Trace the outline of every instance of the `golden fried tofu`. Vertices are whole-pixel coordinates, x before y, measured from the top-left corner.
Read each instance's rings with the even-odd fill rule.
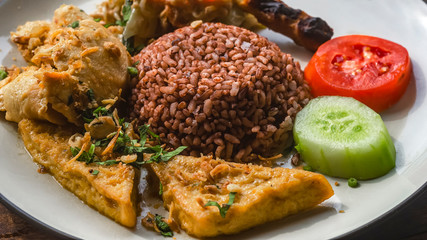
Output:
[[[165,206],[169,211],[172,218],[184,230],[189,234],[196,237],[210,237],[222,234],[233,234],[260,224],[287,216],[314,207],[334,194],[331,186],[323,175],[301,170],[281,168],[270,168],[261,166],[241,164],[212,159],[211,157],[202,157],[198,158],[185,156],[177,156],[166,163],[150,164],[163,186],[163,198]],[[228,203],[231,192],[235,192],[235,199],[224,218],[220,215],[218,206],[205,206],[208,201],[215,201],[221,206]]]
[[[125,226],[132,227],[136,225],[136,207],[134,193],[134,184],[135,170],[130,166],[121,163],[109,166],[101,166],[92,164],[88,165],[84,162],[76,161],[70,161],[72,158],[68,142],[70,138],[75,132],[70,128],[59,127],[48,123],[25,119],[19,122],[19,131],[23,139],[25,146],[32,156],[34,161],[43,166],[43,168],[50,172],[61,185],[73,193],[90,206],[121,224]]]

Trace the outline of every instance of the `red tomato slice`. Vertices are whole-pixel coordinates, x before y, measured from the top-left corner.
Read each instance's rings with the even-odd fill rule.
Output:
[[[387,40],[375,37],[359,35],[347,35],[349,36],[338,37],[328,41],[321,45],[310,61],[305,69],[305,78],[310,86],[314,97],[325,95],[335,95],[352,97],[364,103],[377,112],[383,111],[398,101],[404,93],[409,83],[411,70],[409,54],[405,48],[398,44]]]

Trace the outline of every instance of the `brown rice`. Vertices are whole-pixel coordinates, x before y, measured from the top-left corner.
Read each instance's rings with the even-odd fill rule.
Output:
[[[186,153],[195,156],[211,154],[228,160],[248,161],[258,154],[267,157],[277,154],[292,143],[292,128],[296,113],[304,107],[310,99],[309,88],[305,82],[299,63],[294,61],[290,54],[282,53],[277,45],[249,30],[217,23],[204,23],[194,28],[190,26],[179,29],[156,40],[133,58],[139,71],[139,81],[132,91],[131,103],[133,107],[130,118],[137,119],[138,124],[150,124],[153,131],[160,135],[161,139],[172,147],[184,145],[188,146]]]

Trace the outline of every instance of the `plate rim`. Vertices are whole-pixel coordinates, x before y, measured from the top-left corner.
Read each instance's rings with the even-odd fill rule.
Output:
[[[42,228],[42,230],[48,233],[52,234],[55,239],[79,239],[54,227],[53,227],[46,223],[40,220],[29,213],[23,210],[11,201],[5,197],[1,192],[0,195],[0,202],[8,209],[12,212],[16,214],[26,220],[32,225],[35,226]]]
[[[407,196],[397,204],[392,207],[388,210],[379,215],[367,222],[355,228],[343,233],[331,237],[334,239],[345,239],[353,236],[353,235],[362,231],[368,226],[373,224],[377,224],[382,221],[392,218],[392,214],[396,213],[409,204],[411,200],[413,200],[419,197],[421,192],[427,188],[427,182],[425,182],[418,186],[412,193]],[[42,228],[48,232],[55,235],[54,237],[61,237],[67,239],[80,239],[73,236],[73,233],[70,234],[59,230],[61,228],[55,228],[30,214],[30,213],[23,210],[14,203],[8,199],[0,192],[0,202],[4,204],[6,207],[25,219],[29,220],[29,223],[37,226]],[[427,3],[427,0],[421,0],[425,3]]]
[[[381,221],[385,221],[393,217],[393,213],[397,212],[407,205],[412,201],[420,197],[427,188],[427,182],[426,182],[405,199],[395,206],[381,215],[374,219],[350,231],[337,236],[333,237],[333,239],[347,239],[352,237],[356,234],[361,232],[366,227],[373,224],[377,224]],[[8,199],[0,192],[0,202],[6,207],[10,210],[26,220],[34,226],[40,227],[47,232],[54,235],[55,239],[81,239],[74,236],[64,232],[38,219],[22,209],[13,203]]]

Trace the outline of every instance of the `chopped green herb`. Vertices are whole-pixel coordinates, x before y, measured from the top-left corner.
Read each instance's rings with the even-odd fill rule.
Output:
[[[93,163],[95,159],[95,155],[94,153],[95,149],[95,145],[93,144],[91,144],[91,146],[88,152],[84,151],[82,153],[77,159],[77,161],[81,161],[86,163],[87,164]],[[81,150],[80,148],[76,147],[70,147],[71,152],[73,157],[75,157]]]
[[[303,170],[308,171],[313,171],[312,167],[308,165],[304,165],[306,166],[303,166]]]
[[[163,186],[161,182],[159,184],[159,195],[161,196],[163,193]]]
[[[358,185],[358,183],[357,179],[353,178],[349,178],[348,181],[348,186],[352,187],[353,188],[357,187]]]
[[[77,155],[80,151],[81,149],[77,147],[70,147],[70,151],[71,151],[73,157]]]
[[[225,218],[226,214],[228,210],[231,206],[233,203],[235,198],[236,192],[230,192],[229,195],[229,200],[227,204],[223,204],[222,207],[221,207],[219,203],[214,201],[209,201],[204,205],[207,206],[215,206],[219,208],[220,214],[222,218]]]
[[[95,99],[95,97],[93,89],[89,89],[86,93],[86,94],[89,99],[89,101],[94,101]]]
[[[74,29],[78,27],[79,27],[79,21],[75,21],[73,22],[72,22],[70,26]]]
[[[133,67],[128,67],[127,70],[131,77],[137,76],[138,75],[138,71],[137,68]]]
[[[124,5],[122,9],[123,19],[123,20],[125,23],[126,24],[130,18],[132,12],[132,8],[131,8],[133,1],[131,0],[126,0]]]
[[[122,20],[117,20],[115,23],[115,25],[122,26],[122,27],[126,26],[126,22]]]
[[[96,162],[95,163],[99,165],[103,165],[108,166],[120,163],[122,161],[112,160],[108,160],[101,162],[102,161]]]
[[[170,152],[163,151],[165,152],[161,155],[160,160],[164,162],[168,161],[173,157],[177,155],[182,152],[186,147],[187,149],[187,146],[181,146],[176,149]]]
[[[5,69],[0,69],[0,80],[1,80],[5,79],[8,75],[7,71],[3,70]]]
[[[123,127],[123,129],[127,129],[129,127],[129,123],[124,121],[126,120],[124,118],[120,118],[119,121],[119,123],[117,123]]]
[[[145,146],[147,139],[160,141],[159,136],[151,131],[148,125],[144,125],[139,128],[140,140],[131,139],[124,131],[120,131],[114,146],[113,151],[115,153],[126,155],[137,154],[137,160],[129,164],[139,168],[142,165],[157,162],[166,162],[183,151],[187,146],[181,146],[170,152],[163,149],[160,145],[150,146]],[[95,147],[104,147],[108,145],[111,140],[111,138],[118,133],[114,132],[105,138],[96,140],[93,142],[88,152],[83,151],[77,160],[88,163],[94,163],[107,166],[120,163],[122,161],[114,160],[100,161],[98,157],[95,154]],[[92,121],[94,117],[102,116],[107,114],[111,114],[108,110],[102,107],[99,107],[90,113],[93,116],[89,116],[89,113],[86,113],[85,121]],[[75,156],[79,153],[81,149],[77,147],[71,147],[70,150],[73,156]],[[146,161],[144,161],[143,154],[145,153],[151,154],[150,158]],[[124,122],[123,125],[127,128],[130,123]],[[123,122],[123,118],[120,122]]]
[[[131,65],[136,66],[140,64],[140,60],[137,61]]]
[[[131,38],[124,39],[123,37],[122,42],[126,47],[128,52],[133,56],[141,51],[145,46],[144,44],[141,44],[136,47],[135,48],[134,41],[134,37],[129,37]]]
[[[172,231],[167,223],[163,221],[164,217],[160,216],[161,215],[156,214],[154,220],[154,222],[162,235],[166,237],[173,237],[173,231]]]
[[[99,107],[95,109],[88,109],[83,112],[82,113],[82,117],[85,122],[88,123],[92,122],[95,118],[99,118],[101,116],[110,116],[112,115],[111,111],[102,106]]]
[[[94,170],[90,173],[93,175],[97,175],[99,172],[99,170]]]
[[[101,18],[94,18],[93,20],[96,22],[100,22],[101,20]]]
[[[108,23],[103,26],[106,28],[107,28],[115,24],[109,23]]]
[[[101,106],[97,108],[93,111],[93,115],[94,117],[107,116],[109,115],[109,110],[102,106]]]
[[[109,139],[99,139],[95,141],[95,146],[98,147],[104,147],[108,145],[109,141]]]

